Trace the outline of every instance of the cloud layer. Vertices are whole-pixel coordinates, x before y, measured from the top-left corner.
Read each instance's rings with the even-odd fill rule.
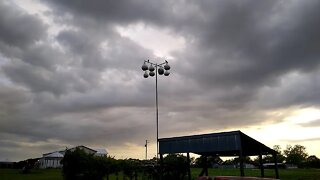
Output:
[[[161,1],[157,2],[144,0],[130,1],[71,0],[67,1],[30,1],[32,7],[41,3],[45,10],[27,10],[17,1],[0,1],[0,159],[10,159],[14,160],[37,156],[43,153],[68,146],[81,144],[95,147],[100,146],[112,149],[114,154],[128,147],[128,153],[137,146],[143,147],[145,139],[154,139],[155,127],[155,82],[153,78],[143,79],[140,67],[146,58],[161,63],[165,57],[157,57],[149,42],[161,41],[161,33],[167,33],[166,37],[183,40],[183,47],[169,51],[169,60],[173,73],[168,77],[159,77],[160,137],[205,132],[219,131],[227,129],[240,129],[251,126],[283,121],[285,116],[276,116],[271,112],[291,109],[299,109],[307,107],[319,108],[320,100],[320,62],[319,11],[320,5],[319,1],[253,1],[249,0],[233,1]],[[129,36],[122,35],[118,28],[128,29],[139,27],[142,33],[145,28],[153,29],[154,37],[139,42]],[[318,126],[317,120],[314,125]]]

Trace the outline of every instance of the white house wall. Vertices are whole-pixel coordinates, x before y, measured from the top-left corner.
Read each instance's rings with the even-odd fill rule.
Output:
[[[62,166],[62,164],[60,162],[62,158],[58,158],[52,159],[43,158],[41,159],[40,160],[40,165],[39,167],[43,169],[46,168],[61,168]]]

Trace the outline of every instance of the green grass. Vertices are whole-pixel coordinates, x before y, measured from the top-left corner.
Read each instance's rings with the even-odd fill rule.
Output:
[[[27,174],[23,174],[22,175],[21,170],[13,169],[0,169],[0,179],[3,180],[63,180],[62,174],[60,169],[43,169],[31,170],[31,172]]]
[[[64,180],[61,173],[61,169],[47,169],[33,170],[28,174],[22,174],[20,170],[10,169],[0,169],[0,180]],[[281,180],[320,180],[320,169],[279,169],[279,173]],[[209,169],[209,176],[239,176],[240,173],[239,169]],[[245,176],[251,176],[260,177],[260,170],[256,169],[245,169]],[[275,177],[275,173],[273,169],[265,169],[265,177]],[[202,170],[199,168],[192,168],[191,172],[194,180]],[[115,175],[110,176],[110,180],[115,180]],[[118,178],[122,180],[122,174]]]
[[[320,180],[320,169],[279,169],[279,175],[281,180]],[[209,169],[209,176],[240,176],[240,170],[238,169]],[[261,177],[260,176],[260,169],[245,169],[245,176]],[[265,177],[275,178],[275,170],[273,169],[265,169]],[[193,168],[192,171],[192,177],[197,177],[201,171],[201,169],[199,168]]]

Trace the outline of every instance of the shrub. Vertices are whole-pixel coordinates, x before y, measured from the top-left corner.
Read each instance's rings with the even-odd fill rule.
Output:
[[[170,180],[173,179],[184,179],[185,175],[186,176],[188,168],[187,159],[185,156],[178,154],[168,154],[163,160],[163,171],[162,169],[163,178],[166,179]]]
[[[63,175],[65,180],[88,180],[86,179],[95,180],[101,180],[106,174],[107,163],[104,159],[99,157],[95,157],[93,154],[89,154],[77,147],[74,151],[66,150],[64,157],[61,162],[63,165],[63,170],[62,168]]]
[[[128,177],[129,177],[130,180],[135,179],[137,179],[138,174],[141,170],[141,164],[139,160],[131,159],[127,159],[125,160],[121,160],[120,165],[124,175]]]

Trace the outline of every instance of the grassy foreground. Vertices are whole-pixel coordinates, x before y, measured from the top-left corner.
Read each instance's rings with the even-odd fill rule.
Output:
[[[63,180],[62,174],[60,169],[32,170],[30,174],[20,174],[20,170],[10,169],[0,169],[0,180]],[[289,170],[279,169],[280,178],[283,180],[320,180],[320,169],[287,169]],[[239,169],[209,169],[209,176],[219,176],[223,175],[228,176],[239,176]],[[253,176],[260,177],[260,170],[256,169],[245,169],[245,176]],[[200,173],[201,169],[197,168],[192,168],[192,177],[196,178],[199,173]],[[265,172],[265,177],[274,177],[274,170],[267,169]],[[115,180],[115,176],[111,176],[109,180]],[[123,180],[122,174],[119,179]]]
[[[62,174],[60,169],[51,169],[37,170],[33,170],[28,174],[23,174],[22,175],[21,170],[13,169],[0,169],[0,180],[63,180]]]
[[[279,169],[279,175],[281,180],[320,180],[320,169]],[[209,169],[209,176],[240,176],[240,170],[238,169]],[[260,169],[245,169],[245,176],[261,177],[260,176]],[[265,177],[275,178],[275,173],[274,169],[265,169]],[[192,177],[195,177],[200,173],[201,169],[196,168],[192,168]]]

